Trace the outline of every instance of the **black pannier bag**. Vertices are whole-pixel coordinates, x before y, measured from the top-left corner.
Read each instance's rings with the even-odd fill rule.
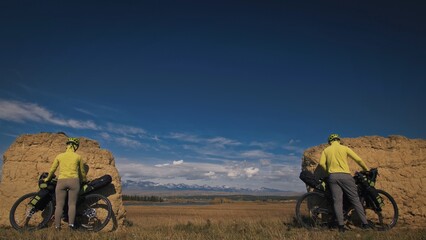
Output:
[[[46,189],[52,192],[55,191],[56,186],[57,182],[56,176],[57,175],[53,174],[51,180],[47,182],[44,182],[44,180],[48,175],[48,173],[47,172],[43,172],[40,176],[39,178],[38,185],[40,189]]]
[[[112,182],[112,178],[109,174],[102,176],[91,181],[84,185],[83,185],[82,189],[81,194],[85,194],[99,189],[111,183]]]
[[[34,206],[37,210],[43,210],[47,205],[52,198],[52,197],[49,190],[45,188],[46,189],[41,189],[37,194],[30,202],[30,204]]]
[[[324,190],[324,188],[322,184],[322,180],[315,176],[312,172],[305,170],[304,170],[300,173],[299,177],[302,181],[310,187],[320,190]]]
[[[381,208],[384,204],[382,197],[379,195],[376,188],[371,186],[367,188],[366,189],[366,190],[368,193],[367,197],[370,198],[370,199],[374,205],[373,207],[377,210],[379,211],[383,210]]]
[[[378,194],[377,189],[374,187],[375,183],[378,173],[377,169],[373,168],[370,172],[359,172],[355,174],[356,179],[359,184],[365,189],[367,193],[366,196],[370,201],[369,201],[373,206],[376,210],[381,211],[381,207],[384,205],[382,197]]]
[[[44,179],[48,176],[48,172],[44,172],[40,175],[38,185],[40,190],[39,191],[33,198],[30,202],[30,204],[34,206],[37,210],[43,210],[52,199],[52,195],[55,189],[56,185],[56,180],[52,180],[57,177],[53,174],[52,178],[53,179],[48,182],[44,182]]]

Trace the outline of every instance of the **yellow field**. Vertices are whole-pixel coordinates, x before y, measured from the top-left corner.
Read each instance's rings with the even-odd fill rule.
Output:
[[[240,239],[313,239],[317,240],[344,239],[426,239],[426,229],[407,230],[400,227],[387,232],[354,230],[341,234],[334,230],[310,231],[300,228],[294,222],[294,202],[285,203],[237,202],[224,204],[194,206],[126,206],[128,225],[124,231],[116,232],[87,233],[79,232],[73,232],[66,230],[56,232],[52,229],[45,229],[31,233],[19,233],[12,229],[0,228],[0,239],[82,239],[86,240],[111,239],[121,240],[126,239],[203,239],[227,239],[231,240]]]
[[[281,222],[291,222],[294,211],[294,203],[230,203],[226,204],[221,204],[197,206],[164,206],[160,207],[146,206],[126,206],[128,219],[136,224],[149,228],[158,225],[163,225],[170,226],[190,224],[202,225],[207,223],[224,225],[235,223],[235,221],[243,221],[248,223],[258,221]]]

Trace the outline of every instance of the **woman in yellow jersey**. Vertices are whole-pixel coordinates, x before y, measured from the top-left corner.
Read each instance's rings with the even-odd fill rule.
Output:
[[[327,171],[328,175],[328,180],[333,199],[335,214],[338,222],[339,232],[345,232],[343,217],[343,193],[345,193],[351,203],[354,207],[362,222],[362,228],[365,229],[371,228],[367,221],[364,210],[360,201],[357,191],[357,187],[350,171],[347,161],[348,156],[352,158],[360,167],[367,171],[369,170],[361,158],[352,150],[348,147],[340,144],[340,138],[338,134],[331,134],[328,139],[329,146],[322,153],[319,165]]]
[[[74,152],[79,148],[79,138],[69,138],[67,142],[67,147],[65,152],[57,155],[45,181],[49,181],[58,167],[60,167],[56,189],[56,198],[55,221],[55,228],[60,230],[61,222],[61,218],[66,198],[68,191],[68,221],[69,227],[73,229],[75,228],[74,223],[76,211],[76,204],[80,188],[80,175],[82,182],[86,182],[86,173],[84,169],[84,164],[80,155]]]

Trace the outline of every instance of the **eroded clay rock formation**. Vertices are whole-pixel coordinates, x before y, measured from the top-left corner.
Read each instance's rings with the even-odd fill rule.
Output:
[[[398,225],[413,227],[426,227],[426,140],[422,139],[411,139],[401,136],[390,136],[386,138],[377,136],[367,136],[369,137],[349,138],[344,138],[341,140],[342,144],[350,147],[361,157],[370,168],[375,167],[379,168],[379,175],[376,186],[377,188],[385,190],[393,196],[398,205],[400,217],[399,216]],[[323,144],[308,149],[304,152],[302,162],[302,169],[307,169],[319,176],[325,174],[317,167],[322,150],[329,145]],[[353,172],[361,170],[359,166],[353,161],[349,160],[350,167]]]
[[[39,191],[37,183],[39,175],[43,172],[48,172],[57,154],[65,151],[66,147],[67,136],[62,133],[41,133],[39,134],[31,134],[19,136],[3,155],[2,179],[0,185],[0,225],[9,226],[9,211],[13,204],[18,198],[26,193]],[[82,157],[88,167],[87,178],[91,180],[109,173],[112,177],[112,183],[108,186],[96,192],[108,197],[112,204],[113,208],[113,217],[105,230],[113,230],[122,229],[126,213],[123,204],[122,199],[121,180],[117,169],[116,169],[113,155],[109,151],[100,148],[99,144],[95,141],[82,137],[80,140],[80,147],[77,151]]]

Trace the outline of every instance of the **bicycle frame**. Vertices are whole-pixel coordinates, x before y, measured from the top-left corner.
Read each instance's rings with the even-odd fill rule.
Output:
[[[299,198],[296,204],[296,218],[302,226],[309,228],[323,227],[325,226],[332,227],[336,225],[332,196],[329,188],[326,183],[325,188],[319,187],[315,187],[314,190],[303,195]],[[378,205],[371,196],[371,190],[369,193],[368,189],[371,185],[366,186],[359,178],[363,174],[367,174],[366,172],[356,173],[354,177],[358,190],[358,194],[361,202],[366,212],[368,221],[376,226],[376,229],[387,230],[395,226],[398,218],[398,207],[392,196],[386,192],[382,190],[374,188],[378,197],[383,205]],[[352,218],[353,207],[344,194],[343,203],[343,209],[345,222],[350,222],[359,221],[357,218]],[[371,175],[374,179],[377,177],[377,170],[375,170],[375,174]],[[355,225],[361,224],[358,222]],[[384,207],[382,212],[382,206]],[[374,186],[374,181],[372,185]]]
[[[18,230],[36,230],[50,225],[54,216],[56,205],[55,187],[46,188],[45,185],[42,190],[48,189],[49,190],[47,194],[43,195],[45,198],[38,197],[40,193],[28,193],[19,198],[13,205],[9,214],[9,219],[12,227]],[[99,231],[107,225],[113,214],[111,202],[104,196],[100,194],[89,192],[85,192],[81,191],[77,203],[75,223],[80,226],[85,230],[90,231]],[[67,210],[68,204],[65,204],[64,209],[64,217],[67,218]],[[43,182],[38,184],[47,184]]]

